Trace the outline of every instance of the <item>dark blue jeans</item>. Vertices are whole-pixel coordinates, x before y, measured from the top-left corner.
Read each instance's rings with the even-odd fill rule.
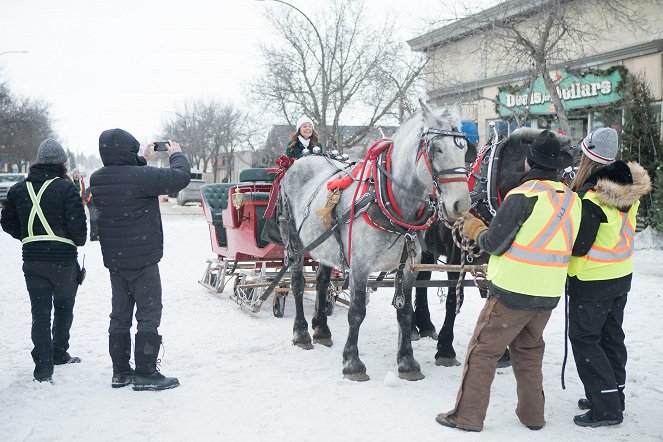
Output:
[[[24,261],[23,266],[24,275],[31,302],[32,324],[31,335],[33,344],[32,357],[35,364],[34,374],[36,378],[50,376],[53,371],[53,356],[63,355],[69,349],[70,330],[73,320],[73,311],[78,284],[77,280],[79,270],[78,263],[74,260],[70,262],[61,263],[40,261]],[[53,325],[51,329],[51,310],[53,310]]]

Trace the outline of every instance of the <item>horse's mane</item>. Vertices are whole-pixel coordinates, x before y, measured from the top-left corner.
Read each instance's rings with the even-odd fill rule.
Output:
[[[507,192],[517,186],[521,177],[524,172],[524,160],[528,146],[543,129],[536,129],[523,127],[514,131],[503,141],[502,154],[497,186],[500,194],[503,198]],[[564,150],[577,157],[577,150],[575,145],[573,139],[567,136],[558,134],[557,136]]]
[[[393,137],[395,143],[402,140],[399,137],[411,135],[412,131],[416,129],[418,136],[419,134],[419,126],[422,114],[421,110],[418,111],[406,118],[401,125],[398,130]],[[455,117],[450,109],[445,107],[432,107],[431,110],[432,115],[434,116],[438,123],[448,123],[452,126],[456,125]],[[456,122],[459,126],[460,121]]]

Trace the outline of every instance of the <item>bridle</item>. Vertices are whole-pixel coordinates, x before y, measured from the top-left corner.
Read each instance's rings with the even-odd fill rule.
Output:
[[[422,156],[426,166],[432,178],[437,191],[440,195],[442,192],[441,185],[457,182],[463,182],[467,183],[467,167],[461,167],[451,168],[440,170],[435,170],[432,164],[433,151],[434,140],[441,137],[453,137],[455,145],[460,149],[464,148],[467,142],[467,135],[463,132],[459,131],[455,126],[451,130],[447,130],[431,128],[423,130],[420,138],[420,142],[416,154],[416,164]],[[457,175],[450,177],[442,177],[447,175]]]

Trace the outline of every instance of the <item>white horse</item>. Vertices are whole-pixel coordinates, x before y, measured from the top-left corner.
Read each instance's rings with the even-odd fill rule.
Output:
[[[422,232],[436,215],[452,222],[469,209],[470,201],[464,173],[466,140],[460,131],[460,108],[444,109],[437,116],[421,101],[421,110],[402,124],[381,156],[374,162],[385,166],[377,172],[374,193],[383,198],[373,198],[366,214],[388,231],[372,225],[362,216],[356,216],[352,223],[351,250],[349,269],[351,299],[348,313],[349,331],[343,354],[343,373],[346,378],[357,381],[369,380],[365,366],[359,358],[357,342],[360,326],[366,315],[366,291],[369,274],[378,271],[391,271],[400,267],[402,271],[397,277],[397,285],[401,284],[400,302],[395,302],[399,327],[399,341],[397,357],[399,376],[404,379],[418,380],[423,378],[418,362],[414,359],[411,343],[411,324],[412,314],[411,293],[416,274],[404,265],[405,257],[419,263],[421,255],[419,242],[411,239]],[[327,197],[326,182],[344,167],[342,163],[320,156],[311,155],[297,160],[287,172],[282,181],[279,200],[279,227],[290,260],[291,286],[296,305],[293,344],[305,349],[313,348],[303,308],[303,248],[321,236],[324,231],[322,219],[314,214],[315,210],[325,206]],[[316,311],[312,321],[313,342],[331,346],[332,342],[325,312],[325,301],[331,270],[347,267],[349,222],[344,222],[337,228],[340,234],[329,238],[308,253],[321,264],[318,271]],[[339,218],[351,208],[358,183],[356,179],[351,186],[343,191],[336,212]],[[425,204],[432,200],[438,204]]]

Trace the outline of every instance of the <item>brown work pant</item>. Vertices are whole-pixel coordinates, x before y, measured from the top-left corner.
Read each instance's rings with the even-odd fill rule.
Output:
[[[545,346],[542,333],[551,315],[551,310],[544,311],[520,310],[509,308],[494,297],[487,298],[486,303],[479,316],[475,330],[469,344],[461,384],[454,409],[443,415],[457,417],[457,427],[464,429],[478,431],[482,430],[487,408],[489,404],[491,385],[495,374],[497,362],[503,354],[508,345],[510,352],[512,365],[517,384],[518,403],[516,413],[522,423],[527,426],[541,426],[545,425],[544,414],[544,402],[542,367],[542,362]]]

